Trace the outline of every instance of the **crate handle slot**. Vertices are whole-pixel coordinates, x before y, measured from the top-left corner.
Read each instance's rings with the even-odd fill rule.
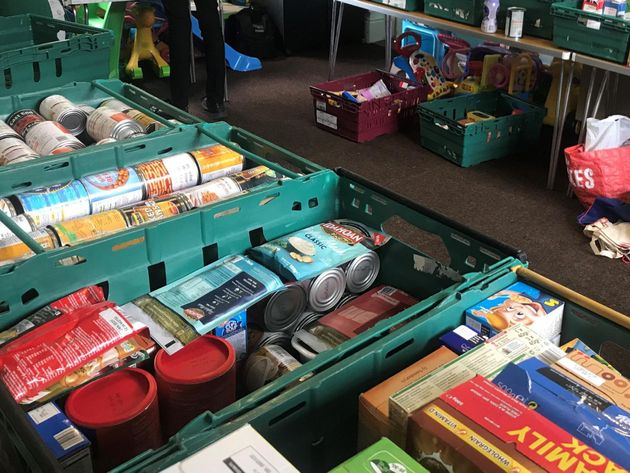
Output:
[[[29,303],[35,299],[39,296],[39,292],[34,288],[31,288],[22,294],[21,299],[23,304],[25,305]]]
[[[168,147],[168,148],[163,149],[157,152],[159,153],[156,154],[161,155],[171,152],[173,149],[172,147]]]
[[[51,164],[44,166],[43,170],[46,171],[51,171],[60,169],[68,167],[71,163],[68,161],[62,161],[64,162],[60,162]]]
[[[137,152],[146,148],[146,144],[140,144],[132,146],[123,149],[125,153],[130,153]]]
[[[292,210],[295,211],[300,211],[302,210],[302,206],[301,202],[297,201],[294,201],[292,205]]]
[[[228,209],[214,214],[214,219],[217,219],[225,217],[240,212],[240,207],[233,207],[235,208]]]
[[[32,184],[32,182],[28,181],[12,185],[12,189],[17,190],[30,187]]]
[[[13,84],[11,70],[10,68],[6,68],[8,69],[4,69],[4,76],[5,88],[9,89],[11,88]]]
[[[264,198],[260,201],[258,205],[261,206],[267,205],[267,204],[276,199],[280,195],[279,193],[275,193]]]
[[[386,359],[387,359],[398,353],[414,343],[414,338],[412,338],[407,340],[391,350],[386,353],[385,358]]]
[[[449,129],[449,125],[438,121],[439,120],[434,119],[434,125],[448,131]]]
[[[298,412],[303,409],[307,405],[306,401],[302,401],[294,406],[286,410],[281,414],[275,417],[268,422],[268,426],[271,427],[281,421]]]

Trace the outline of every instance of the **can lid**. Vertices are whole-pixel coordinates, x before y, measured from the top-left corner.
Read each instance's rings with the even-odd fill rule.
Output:
[[[346,270],[346,281],[347,289],[353,293],[361,293],[369,289],[376,279],[380,269],[380,260],[378,256],[375,252],[371,251],[356,258],[347,265]]]
[[[206,335],[198,338],[177,352],[170,356],[163,350],[159,351],[155,359],[155,368],[158,375],[167,382],[175,384],[199,384],[221,376],[230,370],[235,363],[235,351],[231,344],[222,338],[211,335]]]
[[[264,316],[265,327],[270,331],[279,331],[286,330],[294,324],[296,320],[305,309],[307,304],[306,293],[303,287],[297,284],[288,285],[288,286],[272,295],[266,305]]]
[[[339,268],[333,268],[322,273],[311,281],[308,296],[308,303],[312,310],[319,312],[324,312],[334,307],[344,294],[346,283],[345,272]]]
[[[103,378],[92,382],[70,394],[65,405],[65,411],[71,421],[81,426],[94,429],[109,427],[123,423],[133,419],[142,413],[153,402],[157,395],[157,385],[153,376],[146,371],[135,368],[128,368],[113,373]]]

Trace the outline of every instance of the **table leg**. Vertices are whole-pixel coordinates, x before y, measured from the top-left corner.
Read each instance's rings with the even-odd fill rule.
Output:
[[[560,113],[560,118],[558,131],[553,158],[550,167],[547,186],[548,189],[553,189],[555,182],[556,175],[560,152],[561,152],[562,138],[566,117],[569,99],[570,99],[571,89],[575,66],[575,62],[571,61],[569,68],[569,74],[566,86],[566,90],[563,97],[563,101]]]
[[[190,71],[191,83],[196,83],[196,67],[195,63],[194,42],[194,36],[191,28],[190,41],[190,56],[191,54]],[[191,8],[190,1],[187,1],[189,12],[189,16],[191,16],[192,12]],[[222,8],[221,2],[219,2],[220,8]]]
[[[589,112],[592,95],[596,74],[597,68],[593,67],[590,74],[589,79],[587,92],[585,100],[584,111],[584,115],[583,119],[578,140],[578,143],[583,143],[586,131],[586,121],[589,116]]]
[[[392,30],[392,17],[386,14],[384,19],[385,23],[385,66],[384,70],[388,72],[391,68],[392,54],[391,50]]]
[[[596,117],[598,113],[602,98],[610,75],[610,71],[606,70],[603,78],[597,98],[595,103],[593,112],[592,117]]]
[[[552,181],[552,170],[554,167],[554,162],[558,157],[555,155],[556,143],[559,134],[559,127],[561,103],[563,96],[563,92],[564,70],[565,60],[561,58],[560,61],[560,74],[557,92],[553,133],[551,148],[547,186],[549,188]]]
[[[331,47],[329,59],[329,81],[333,78],[335,69],[339,43],[343,16],[344,4],[333,0],[333,8],[331,24]]]

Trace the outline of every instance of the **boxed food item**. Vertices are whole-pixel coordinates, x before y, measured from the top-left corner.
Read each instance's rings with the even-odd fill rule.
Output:
[[[466,325],[487,336],[493,336],[513,325],[527,325],[537,333],[548,340],[552,340],[560,335],[564,308],[563,302],[537,289],[522,282],[517,282],[467,310],[466,315]]]
[[[492,473],[499,472],[547,472],[554,473],[615,472],[624,471],[598,451],[589,447],[541,415],[511,397],[483,377],[478,376],[446,392],[415,414],[410,421],[409,451],[420,463],[431,471],[474,472]]]
[[[162,473],[196,473],[202,471],[216,473],[256,473],[263,472],[286,473],[300,473],[284,457],[255,430],[248,424],[222,438],[182,461],[162,471]]]
[[[389,419],[389,399],[390,395],[410,384],[443,365],[454,359],[458,356],[446,347],[440,347],[435,351],[414,363],[386,380],[360,395],[358,411],[358,445],[360,450],[375,442],[382,437],[387,437],[397,444],[404,447],[405,439],[402,435],[402,431],[395,426]]]
[[[411,457],[387,438],[383,438],[359,453],[342,464],[331,470],[329,473],[430,473],[426,469],[421,466]]]
[[[537,359],[530,359],[517,364],[510,364],[494,379],[494,383],[506,392],[520,401],[528,405],[585,444],[591,447],[626,469],[630,467],[630,413],[620,408],[589,390],[583,385]]]
[[[601,363],[611,369],[616,370],[609,362],[593,350],[587,345],[579,339],[576,338],[562,345],[561,349],[567,353],[570,353],[575,350],[578,350]]]
[[[551,364],[566,356],[564,352],[547,340],[543,338],[524,325],[514,325],[507,330],[490,339],[485,343],[467,352],[417,381],[391,395],[389,402],[389,413],[390,419],[397,427],[406,433],[408,419],[413,413],[438,397],[444,392],[472,378],[478,374],[490,379],[497,375],[507,364],[532,357],[539,357],[547,363]]]
[[[475,330],[465,325],[461,325],[455,329],[445,333],[438,339],[442,344],[456,353],[460,355],[483,343],[488,338],[481,335]]]

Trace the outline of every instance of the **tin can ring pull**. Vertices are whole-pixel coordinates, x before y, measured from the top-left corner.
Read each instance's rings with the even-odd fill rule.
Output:
[[[416,32],[412,31],[406,31],[401,34],[396,38],[392,40],[392,49],[400,55],[409,58],[413,53],[421,48],[422,39],[420,35]],[[404,46],[402,44],[407,37],[413,38],[415,41],[415,43],[411,43]]]

